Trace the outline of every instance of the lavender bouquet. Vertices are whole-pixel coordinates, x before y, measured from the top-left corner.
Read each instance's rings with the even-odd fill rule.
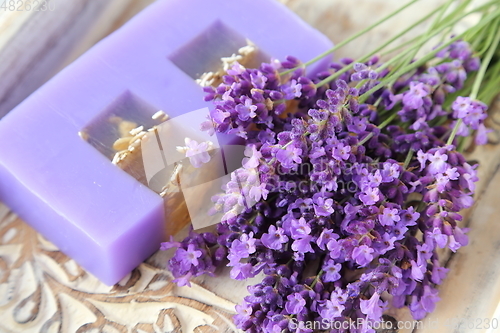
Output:
[[[235,134],[244,139],[246,156],[220,194],[213,198],[213,212],[223,213],[222,219],[213,232],[192,232],[181,242],[170,241],[162,244],[161,249],[177,248],[168,265],[179,285],[189,285],[190,278],[205,274],[213,275],[218,266],[231,266],[231,278],[241,280],[260,275],[261,282],[249,287],[249,294],[238,307],[234,322],[245,332],[313,332],[313,328],[303,323],[315,323],[314,327],[329,332],[374,332],[377,325],[387,319],[382,315],[388,307],[408,307],[416,321],[433,311],[439,298],[437,288],[448,272],[439,259],[439,249],[447,248],[454,252],[468,243],[467,229],[460,227],[461,210],[473,206],[477,166],[468,163],[462,152],[468,148],[486,143],[488,130],[484,125],[488,105],[500,89],[500,2],[492,1],[471,9],[469,0],[450,0],[361,59],[332,62],[329,69],[313,78],[307,77],[307,66],[324,57],[411,5],[413,1],[367,29],[305,64],[294,58],[262,64],[259,69],[248,69],[235,60],[221,78],[221,83],[205,87],[206,99],[213,102],[210,118],[200,126],[209,132]],[[190,141],[184,150],[195,166],[208,161],[209,144]],[[430,21],[426,33],[392,49],[389,45],[424,21]],[[481,19],[477,25],[449,37],[452,29],[470,14],[481,14]],[[437,36],[438,44],[418,57],[428,40]]]

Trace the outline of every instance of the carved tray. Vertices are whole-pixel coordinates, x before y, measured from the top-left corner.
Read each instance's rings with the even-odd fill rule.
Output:
[[[0,203],[0,333],[21,332],[183,332],[238,332],[231,320],[235,304],[242,300],[251,281],[241,282],[230,280],[227,269],[220,270],[215,278],[198,278],[192,288],[178,287],[171,283],[171,274],[165,269],[168,253],[158,252],[112,288],[105,286],[82,269]],[[0,65],[0,117],[65,65],[153,0],[79,0],[55,2],[59,12],[46,17],[29,13],[0,13],[0,59],[4,60]],[[480,175],[481,179],[477,193],[478,202],[472,210],[466,213],[466,223],[471,229],[469,246],[462,249],[456,255],[446,257],[451,270],[448,278],[441,288],[441,300],[435,312],[425,320],[440,326],[418,330],[418,332],[456,332],[450,320],[456,318],[463,321],[460,332],[467,332],[467,326],[471,321],[500,319],[500,313],[497,308],[500,297],[500,228],[499,217],[500,159],[500,111],[498,106],[491,110],[490,126],[495,129],[490,138],[490,144],[475,150],[468,158],[481,161]],[[399,0],[283,0],[285,4],[336,42],[365,27],[401,4]],[[391,35],[392,31],[415,19],[414,12],[437,5],[442,1],[422,0],[413,9],[340,51],[337,55],[356,57]],[[388,312],[398,320],[409,321],[411,316],[404,310]],[[65,35],[61,31],[68,23],[68,19],[75,22]],[[398,332],[411,332],[413,329],[402,329]],[[54,47],[54,40],[61,42]]]

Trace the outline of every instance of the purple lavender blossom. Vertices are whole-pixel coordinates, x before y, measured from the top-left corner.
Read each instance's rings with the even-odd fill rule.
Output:
[[[289,100],[300,97],[302,93],[301,94],[302,85],[299,83],[294,79],[292,79],[289,83],[289,84],[284,85],[281,90],[284,94],[284,98]]]
[[[376,291],[369,300],[361,300],[360,303],[360,308],[362,313],[366,314],[368,318],[375,320],[380,320],[381,317],[385,307],[384,302],[380,300],[380,296]]]
[[[466,97],[458,96],[456,100],[452,103],[453,117],[456,119],[462,119],[466,117],[470,112],[473,107],[472,106],[472,100],[468,97]]]
[[[198,265],[198,258],[202,257],[202,252],[197,250],[195,250],[195,246],[193,244],[189,244],[187,250],[180,248],[178,249],[178,253],[177,258],[179,258],[181,267],[186,270],[189,270],[192,265],[194,266]]]
[[[299,314],[304,308],[306,304],[305,300],[300,293],[294,293],[296,294],[292,294],[287,297],[287,301],[285,305],[285,309],[291,314]]]
[[[307,253],[309,252],[313,253],[314,251],[311,244],[312,238],[311,236],[307,235],[303,237],[295,240],[292,245],[291,248],[295,251],[299,253]]]
[[[409,91],[404,94],[402,101],[405,106],[412,109],[417,109],[423,106],[424,101],[424,97],[428,96],[430,91],[429,87],[423,83],[419,82],[411,81],[409,87]]]
[[[362,266],[362,267],[367,265],[372,261],[374,257],[373,254],[375,251],[371,248],[366,245],[361,245],[361,246],[354,248],[352,255],[353,260],[355,260],[358,265]]]
[[[304,217],[299,218],[301,219],[296,220],[294,219],[291,224],[292,228],[291,233],[291,237],[294,239],[301,239],[309,235],[311,231],[311,227],[310,226],[306,221]]]
[[[324,275],[322,276],[322,280],[325,282],[334,282],[340,279],[341,277],[340,273],[341,267],[342,267],[340,263],[335,263],[335,261],[331,260],[326,260],[323,266]]]
[[[436,174],[445,172],[447,169],[448,165],[446,162],[448,158],[448,156],[440,151],[436,151],[433,155],[430,155],[426,158],[431,162],[427,169],[431,174],[436,175]]]
[[[314,210],[316,215],[321,216],[327,216],[331,215],[334,211],[333,206],[332,208],[333,203],[333,199],[329,198],[325,199],[324,197],[320,196],[319,196],[315,199],[314,206]]]
[[[322,318],[328,320],[332,320],[330,319],[341,317],[342,312],[345,308],[343,305],[331,300],[325,300],[323,304],[320,305],[319,313]]]
[[[392,226],[401,219],[399,215],[397,214],[399,213],[397,209],[385,208],[384,207],[383,212],[379,217],[379,220],[382,225],[387,226]]]
[[[204,164],[210,162],[210,156],[208,152],[210,146],[208,142],[204,142],[198,143],[197,141],[187,138],[185,140],[186,145],[185,150],[186,157],[188,157],[191,163],[195,168],[199,168]]]
[[[244,95],[241,99],[241,103],[237,105],[236,104],[235,110],[237,111],[239,119],[243,120],[241,121],[245,121],[250,118],[254,118],[256,115],[255,111],[257,110],[257,106],[252,104],[253,103],[252,99],[245,96]]]
[[[493,130],[489,130],[483,125],[485,124],[479,124],[477,130],[476,138],[475,139],[475,143],[478,145],[483,145],[487,143],[488,141],[488,139],[487,134]]]
[[[378,188],[376,187],[369,187],[364,190],[364,192],[359,195],[360,200],[366,205],[373,205],[377,203],[380,199],[380,192]]]
[[[339,236],[332,230],[327,229],[323,230],[321,234],[318,238],[317,241],[317,245],[318,245],[320,249],[325,250],[326,246],[330,243],[331,240],[335,240],[339,238]]]
[[[286,149],[281,149],[276,153],[276,157],[279,162],[286,168],[292,168],[294,167],[296,163],[301,163],[302,161],[301,154],[302,156],[302,149],[294,147],[292,145],[285,148]]]
[[[203,274],[213,274],[217,266],[228,265],[232,279],[242,280],[262,274],[264,279],[248,288],[249,294],[238,308],[234,319],[238,328],[252,333],[291,332],[291,318],[304,322],[313,322],[324,318],[351,321],[362,319],[365,326],[361,331],[372,332],[368,324],[380,321],[388,303],[382,299],[391,294],[394,307],[407,306],[415,319],[420,319],[433,310],[438,299],[436,286],[444,279],[447,269],[440,266],[437,248],[448,248],[455,251],[468,243],[467,230],[458,226],[461,219],[460,210],[472,206],[477,172],[452,145],[445,145],[454,125],[460,123],[456,136],[476,135],[476,143],[486,143],[485,106],[467,97],[453,97],[452,93],[460,90],[470,72],[478,69],[479,62],[466,42],[456,41],[439,53],[440,61],[436,66],[422,66],[375,92],[363,101],[360,97],[391,72],[390,68],[378,67],[379,58],[375,57],[363,64],[356,64],[325,86],[315,87],[316,83],[352,63],[353,59],[342,59],[317,77],[306,77],[305,69],[296,58],[290,57],[284,62],[274,61],[253,70],[234,63],[218,87],[205,87],[206,98],[215,105],[203,127],[208,132],[240,135],[246,147],[242,167],[231,174],[231,179],[214,198],[214,211],[222,214],[222,221],[212,235],[191,233],[183,242],[165,242],[161,249],[178,248],[169,265],[176,282],[187,286],[190,279]],[[280,71],[294,68],[293,72],[280,76]],[[390,116],[395,118],[388,126],[384,123]],[[298,328],[295,332],[312,332],[306,328]]]
[[[284,230],[281,228],[277,228],[273,225],[272,224],[269,228],[268,233],[263,234],[261,237],[261,241],[263,245],[270,249],[275,250],[280,250],[283,248],[283,244],[288,242],[288,237],[284,234]]]

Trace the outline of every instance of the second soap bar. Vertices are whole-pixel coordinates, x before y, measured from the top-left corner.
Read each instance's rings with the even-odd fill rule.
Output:
[[[124,121],[145,126],[153,125],[151,116],[161,109],[171,117],[209,106],[203,100],[203,92],[195,80],[221,62],[219,58],[230,56],[251,41],[258,49],[260,60],[272,57],[280,59],[292,54],[304,62],[330,48],[331,42],[275,0],[159,0],[146,9],[117,31],[99,43],[34,93],[0,121],[0,198],[27,222],[104,283],[113,285],[157,249],[166,236],[164,203],[159,195],[111,162],[113,142],[120,137],[119,123]],[[183,123],[187,131],[199,131],[199,123]],[[311,68],[311,73],[324,68],[326,62],[320,62]]]

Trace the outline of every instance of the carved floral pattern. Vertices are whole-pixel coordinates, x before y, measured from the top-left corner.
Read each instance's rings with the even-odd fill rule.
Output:
[[[193,283],[192,288],[178,287],[171,282],[172,278],[171,274],[156,262],[164,262],[163,253],[155,254],[115,285],[110,287],[101,283],[20,219],[4,205],[0,203],[0,332],[41,332],[113,333],[174,332],[184,333],[199,332],[238,332],[231,321],[231,316],[234,312],[234,303],[220,297],[198,284]]]

